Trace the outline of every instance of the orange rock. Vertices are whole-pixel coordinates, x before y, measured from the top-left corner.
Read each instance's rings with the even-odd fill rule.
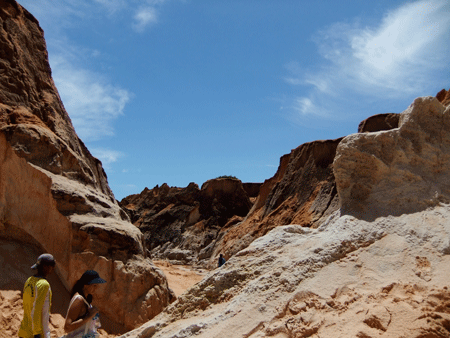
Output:
[[[158,314],[174,297],[161,270],[152,265],[142,244],[142,234],[129,220],[128,216],[119,206],[108,184],[106,175],[99,160],[93,157],[75,132],[70,119],[62,103],[52,78],[43,32],[37,20],[14,0],[0,2],[0,16],[2,23],[0,30],[0,60],[2,67],[0,84],[0,236],[21,243],[29,243],[39,248],[39,252],[51,252],[56,259],[58,275],[66,289],[70,289],[83,272],[87,269],[97,269],[108,282],[99,292],[96,298],[102,302],[97,305],[111,327],[130,329]],[[22,286],[16,286],[20,291],[27,275],[22,277]]]

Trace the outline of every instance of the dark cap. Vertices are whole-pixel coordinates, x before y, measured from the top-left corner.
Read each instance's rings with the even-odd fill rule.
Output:
[[[36,269],[40,266],[46,265],[49,266],[55,266],[56,263],[53,256],[50,254],[46,253],[39,256],[36,263],[30,268],[32,269]]]
[[[99,274],[96,271],[92,270],[87,270],[81,277],[80,279],[82,280],[84,285],[88,285],[105,283],[107,282],[104,279],[100,278]]]

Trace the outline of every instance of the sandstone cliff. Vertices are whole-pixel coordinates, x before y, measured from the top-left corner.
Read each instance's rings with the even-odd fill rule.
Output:
[[[293,150],[288,154],[281,157],[279,167],[274,177],[265,181],[261,187],[260,192],[250,212],[242,221],[229,224],[222,229],[217,239],[209,266],[215,266],[216,258],[220,252],[224,253],[226,258],[232,257],[236,253],[245,248],[253,241],[278,226],[284,224],[296,224],[307,227],[317,227],[334,211],[338,209],[338,200],[332,166],[337,146],[341,139],[317,141],[304,144]]]
[[[241,337],[251,338],[262,337],[382,337],[442,338],[450,335],[450,292],[448,288],[448,266],[450,262],[450,217],[449,163],[450,107],[442,105],[436,97],[417,98],[411,106],[400,115],[398,127],[389,130],[353,134],[344,138],[337,144],[332,169],[334,175],[338,200],[337,208],[317,228],[298,225],[278,226],[231,257],[223,267],[211,272],[199,283],[182,295],[162,313],[141,327],[123,336],[128,338],[189,337]]]
[[[0,238],[36,246],[41,251],[51,252],[56,257],[58,274],[66,287],[70,288],[86,269],[96,269],[108,282],[97,295],[101,312],[115,323],[130,329],[156,315],[168,304],[172,296],[163,273],[153,265],[146,255],[141,232],[129,222],[128,216],[119,206],[108,185],[107,178],[100,161],[92,156],[82,141],[78,138],[53,82],[42,30],[33,16],[13,0],[0,0],[0,62],[1,66],[0,87]]]

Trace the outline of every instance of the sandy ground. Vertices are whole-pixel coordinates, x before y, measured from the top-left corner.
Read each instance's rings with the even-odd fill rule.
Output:
[[[207,271],[203,270],[193,270],[190,266],[184,265],[173,265],[166,261],[159,260],[154,260],[153,263],[161,269],[165,274],[169,284],[169,286],[175,293],[177,297],[183,293],[189,288],[201,280],[202,280]]]
[[[17,337],[17,333],[23,316],[21,291],[26,280],[34,272],[30,268],[35,262],[40,253],[36,248],[10,241],[0,240],[0,265],[3,271],[0,277],[0,338],[4,338]],[[181,294],[187,289],[202,279],[206,272],[193,270],[188,266],[171,265],[168,261],[154,261],[154,264],[161,268],[166,275],[170,286],[177,296]],[[60,337],[64,335],[63,324],[69,301],[69,293],[65,288],[58,278],[56,274],[48,278],[52,287],[53,297],[52,310],[50,327],[52,332],[52,337]],[[109,334],[104,330],[100,329],[101,338],[110,338],[118,336],[118,334]]]

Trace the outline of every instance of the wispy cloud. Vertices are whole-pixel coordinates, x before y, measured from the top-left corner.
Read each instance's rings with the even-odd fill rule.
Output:
[[[124,0],[101,0],[89,1],[81,0],[74,2],[62,0],[57,2],[46,0],[40,0],[39,4],[31,0],[20,0],[18,1],[35,15],[44,29],[52,72],[52,76],[67,111],[78,134],[83,141],[88,142],[99,140],[114,135],[114,121],[124,113],[125,106],[132,95],[118,84],[111,81],[107,75],[90,67],[101,56],[99,51],[90,49],[68,38],[64,29],[94,13],[101,14],[111,14],[127,5]]]
[[[118,151],[102,148],[92,148],[91,150],[92,154],[102,162],[103,167],[107,170],[111,170],[111,165],[116,162],[122,157],[124,156],[124,154]]]
[[[114,135],[114,130],[113,123],[123,112],[126,104],[129,100],[131,95],[127,90],[123,89],[118,86],[111,83],[101,74],[75,66],[67,56],[62,53],[52,57],[53,78],[66,108],[80,138],[87,142],[95,141],[107,137]]]
[[[18,0],[21,4],[31,11],[39,20],[46,33],[46,37],[54,80],[66,108],[78,134],[85,141],[90,142],[114,135],[114,121],[124,113],[125,106],[132,95],[118,84],[111,82],[106,75],[97,70],[93,70],[86,65],[93,64],[92,60],[100,58],[99,52],[95,50],[90,50],[67,37],[64,30],[71,25],[93,15],[106,16],[110,21],[119,13],[130,17],[129,24],[136,32],[142,32],[153,24],[158,23],[158,12],[162,5],[170,0],[79,0],[75,2],[64,0],[55,2],[50,0],[40,0],[38,4],[35,0]]]
[[[45,32],[53,78],[63,102],[78,135],[85,142],[95,146],[95,142],[114,135],[114,124],[120,116],[124,114],[125,107],[133,95],[121,85],[110,80],[108,75],[90,65],[96,64],[100,57],[106,57],[97,50],[93,50],[69,38],[66,29],[78,24],[83,20],[89,20],[96,16],[102,19],[115,20],[117,15],[128,16],[129,27],[140,33],[158,22],[158,15],[162,5],[169,0],[79,0],[74,2],[67,0],[56,1],[48,0],[17,0],[35,16],[36,16]],[[93,146],[90,151],[101,160],[105,169],[112,170],[112,165],[124,156],[121,152]]]
[[[137,10],[134,16],[134,21],[132,26],[134,30],[138,32],[142,32],[149,26],[158,22],[158,18],[157,9],[154,7],[146,6],[148,7],[142,7]]]
[[[158,23],[159,19],[159,14],[161,6],[166,3],[170,0],[146,0],[135,11],[133,16],[132,27],[136,32],[141,33],[153,25]],[[106,1],[102,0],[100,1]]]
[[[393,98],[406,94],[419,94],[437,80],[443,67],[447,67],[449,54],[448,42],[450,37],[450,3],[446,0],[422,0],[408,3],[387,13],[376,27],[362,27],[356,20],[354,24],[337,23],[318,33],[315,39],[320,54],[325,62],[319,71],[300,76],[301,72],[295,68],[295,62],[286,66],[290,75],[285,78],[286,83],[307,86],[310,90],[308,95],[294,99],[293,108],[301,115],[322,115],[335,103],[339,103],[344,95],[362,95],[372,97],[389,97]]]

